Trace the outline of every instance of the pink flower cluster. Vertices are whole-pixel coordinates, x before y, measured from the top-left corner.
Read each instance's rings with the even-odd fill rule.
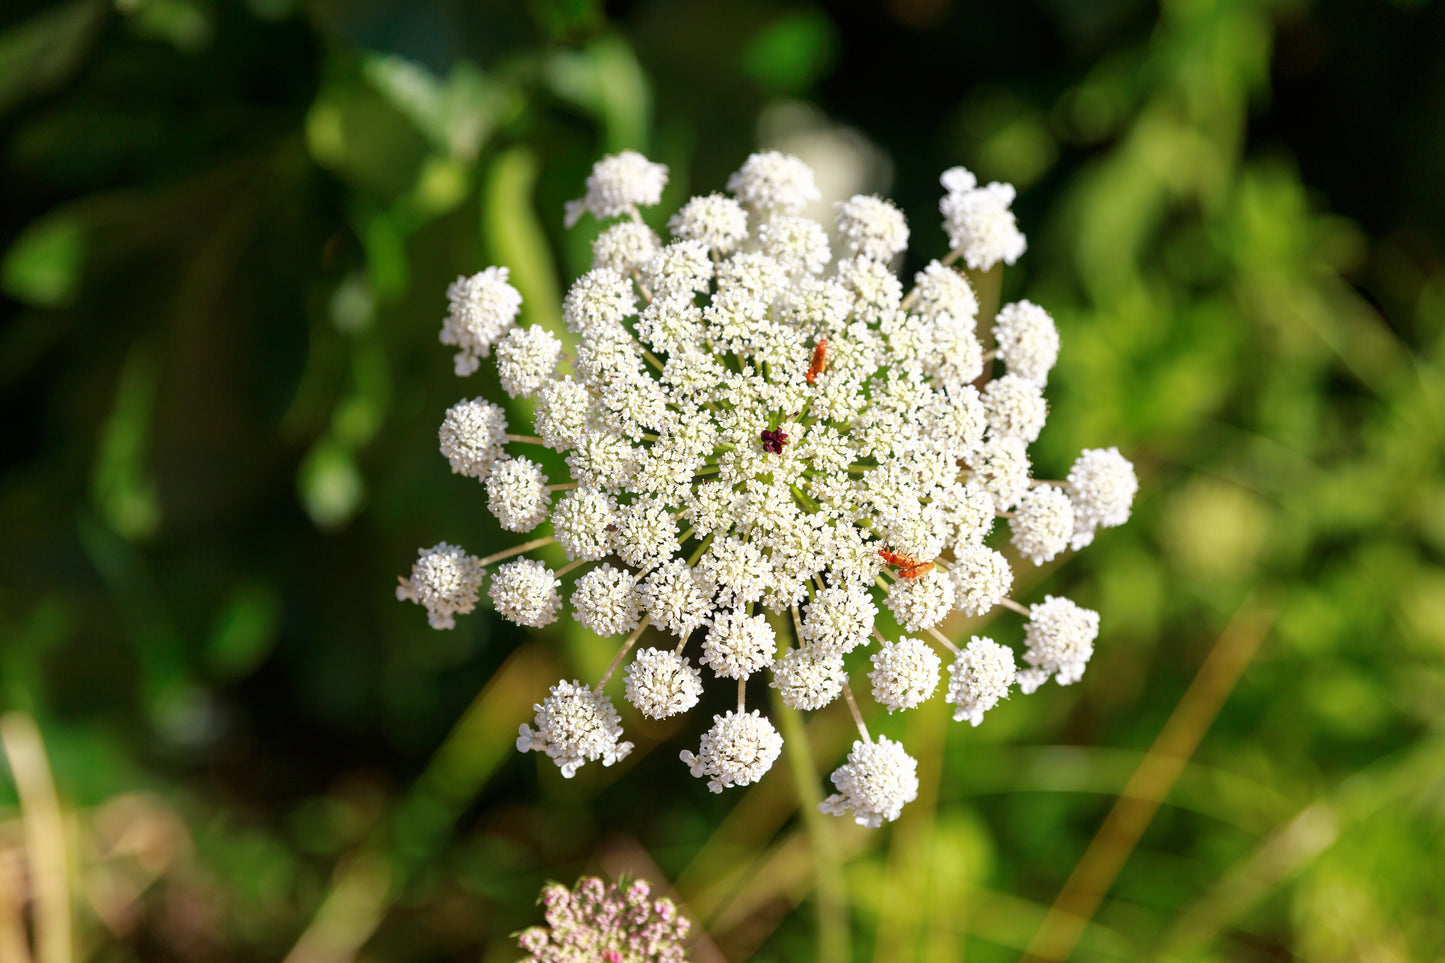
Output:
[[[544,905],[547,925],[528,928],[517,935],[520,948],[529,954],[525,963],[684,963],[685,953],[682,944],[691,929],[691,921],[679,913],[674,903],[667,898],[651,899],[651,888],[645,880],[608,884],[596,877],[584,877],[570,890],[558,883],[548,883],[538,900]]]

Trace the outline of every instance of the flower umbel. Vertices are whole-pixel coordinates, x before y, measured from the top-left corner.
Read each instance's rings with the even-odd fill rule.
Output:
[[[546,926],[533,926],[515,935],[520,949],[528,954],[524,963],[680,963],[686,959],[683,944],[692,928],[691,920],[681,915],[671,899],[653,897],[650,885],[644,880],[605,883],[597,877],[582,877],[572,889],[553,882],[544,887],[538,901],[545,907]]]
[[[800,214],[820,195],[811,170],[799,159],[769,150],[749,157],[721,193],[692,198],[666,222],[671,237],[661,238],[641,218],[669,181],[667,168],[629,150],[596,163],[582,197],[567,206],[568,225],[588,214],[607,223],[593,245],[593,267],[574,282],[562,305],[566,331],[516,326],[521,301],[504,268],[490,268],[453,284],[441,341],[457,348],[456,372],[469,376],[488,358],[496,369],[486,396],[461,401],[445,414],[438,441],[453,471],[482,483],[488,508],[505,531],[539,534],[516,548],[478,559],[445,542],[424,552],[396,594],[424,606],[433,628],[448,629],[476,604],[487,570],[496,613],[520,626],[543,627],[558,619],[566,599],[576,621],[600,636],[626,636],[600,681],[559,681],[520,731],[519,750],[544,752],[569,777],[590,760],[612,765],[632,749],[604,686],[622,668],[624,698],[646,719],[667,719],[697,706],[705,684],[737,686],[737,709],[720,715],[681,761],[715,793],[765,777],[783,747],[777,728],[746,700],[748,685],[770,684],[791,709],[851,712],[860,734],[823,808],[872,827],[893,819],[917,793],[916,763],[896,741],[870,738],[848,678],[866,672],[874,702],[891,712],[910,709],[935,696],[950,658],[947,697],[958,719],[977,725],[1012,689],[1031,694],[1050,677],[1065,685],[1080,679],[1099,633],[1099,614],[1052,595],[1029,607],[1014,599],[1009,551],[1041,566],[1127,520],[1139,481],[1118,449],[1085,449],[1061,483],[1035,480],[1029,454],[1050,413],[1044,392],[1061,347],[1058,327],[1043,307],[1021,300],[983,318],[968,274],[1015,262],[1027,245],[1011,210],[1013,187],[979,183],[962,167],[945,172],[940,210],[951,251],[917,273],[910,289],[891,267],[911,238],[905,215],[888,200],[860,194],[835,205],[836,263],[825,226]],[[951,618],[992,616],[1001,607],[1026,615],[1020,650],[977,635],[961,651],[945,632]],[[533,398],[532,434],[514,434],[499,400]],[[543,930],[522,945],[539,960],[572,959]],[[576,920],[579,895],[556,887],[557,919]],[[603,960],[625,952],[619,943],[573,943]]]

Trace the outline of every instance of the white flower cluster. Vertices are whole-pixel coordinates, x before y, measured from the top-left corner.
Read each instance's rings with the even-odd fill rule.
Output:
[[[866,670],[874,701],[891,712],[916,707],[940,689],[943,650],[952,655],[946,692],[957,719],[977,724],[1014,686],[1031,693],[1050,677],[1065,685],[1080,679],[1098,633],[1099,615],[1053,595],[1028,608],[1008,597],[1014,581],[1007,550],[1038,566],[1126,521],[1138,486],[1132,466],[1114,449],[1085,450],[1061,483],[1034,480],[1028,451],[1048,419],[1045,391],[1061,342],[1049,313],[1027,300],[1004,306],[987,322],[960,260],[976,273],[1016,261],[1026,246],[1011,210],[1012,187],[978,182],[961,167],[945,173],[940,208],[951,251],[904,282],[891,268],[911,236],[904,214],[883,198],[859,195],[837,204],[833,230],[844,256],[833,262],[828,228],[799,214],[819,194],[810,169],[796,158],[770,151],[750,156],[721,193],[692,198],[668,220],[665,240],[644,223],[641,210],[659,202],[669,171],[632,151],[600,160],[565,216],[569,225],[587,214],[608,222],[593,244],[593,268],[575,281],[562,304],[566,332],[516,325],[521,299],[500,267],[454,283],[441,341],[457,348],[456,373],[469,376],[490,356],[497,372],[484,397],[460,402],[446,413],[438,440],[454,472],[482,482],[488,508],[507,532],[551,529],[517,548],[478,560],[445,543],[424,552],[397,594],[424,606],[436,629],[475,607],[487,568],[497,565],[488,593],[500,616],[535,629],[554,623],[568,599],[575,621],[601,636],[626,635],[612,667],[594,687],[560,681],[520,732],[519,749],[547,753],[568,777],[586,761],[616,762],[631,749],[603,685],[624,664],[625,698],[645,718],[667,719],[699,704],[705,675],[737,684],[738,700],[681,759],[714,791],[755,783],[773,766],[783,742],[772,722],[745,706],[749,681],[762,674],[791,709],[819,710],[843,698],[861,733],[822,808],[873,827],[895,818],[918,791],[916,763],[897,742],[869,737],[848,674]],[[989,616],[1001,606],[1027,614],[1020,668],[1010,647],[980,636],[961,650],[939,629],[951,618]],[[532,435],[510,435],[501,394],[534,400]],[[627,657],[646,631],[670,640]],[[998,517],[1008,518],[1009,538],[992,535]],[[884,637],[894,624],[909,636]]]

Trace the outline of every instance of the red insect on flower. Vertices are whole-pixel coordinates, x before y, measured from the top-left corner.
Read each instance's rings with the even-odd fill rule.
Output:
[[[827,370],[827,360],[828,342],[826,338],[820,338],[813,351],[810,365],[805,377],[808,385],[815,385],[817,376]]]
[[[935,566],[934,562],[922,562],[907,555],[900,554],[885,550],[881,550],[877,553],[890,565],[898,569],[898,576],[903,579],[920,579],[934,570]]]

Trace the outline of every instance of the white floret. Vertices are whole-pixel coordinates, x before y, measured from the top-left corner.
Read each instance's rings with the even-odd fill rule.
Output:
[[[585,339],[590,335],[611,337],[622,325],[623,319],[635,313],[637,304],[633,281],[609,268],[596,268],[578,277],[564,299],[562,308],[564,321],[571,332]]]
[[[448,630],[455,627],[454,615],[469,613],[474,609],[485,574],[479,559],[469,555],[459,547],[443,542],[428,549],[418,550],[418,560],[413,566],[410,578],[400,579],[395,593],[398,600],[415,602],[426,609],[430,626],[435,629]]]
[[[1028,488],[1030,470],[1026,442],[1017,436],[994,436],[986,439],[976,459],[969,462],[974,469],[974,479],[993,497],[997,511],[1007,511],[1015,506]]]
[[[819,275],[831,260],[832,254],[826,230],[817,222],[809,218],[783,215],[774,217],[759,226],[758,237],[759,249],[782,265],[791,274]]]
[[[519,751],[545,752],[558,766],[564,778],[571,778],[586,761],[600,760],[604,766],[610,766],[628,755],[634,744],[618,741],[623,734],[617,710],[606,697],[588,688],[579,681],[561,681],[551,688],[549,696],[540,704],[534,706],[536,728],[522,724],[516,744]]]
[[[1046,596],[1044,602],[1030,605],[1030,618],[1024,627],[1027,645],[1024,658],[1031,668],[1020,672],[1018,678],[1021,691],[1027,694],[1032,693],[1052,675],[1059,685],[1069,685],[1079,680],[1092,654],[1099,627],[1099,613],[1081,607],[1066,598]]]
[[[883,822],[897,820],[903,806],[917,798],[919,787],[916,760],[909,756],[900,743],[881,736],[875,741],[855,741],[845,764],[831,774],[831,780],[839,791],[823,800],[818,808],[826,814],[842,816],[853,814],[856,824],[877,829]]]
[[[1000,553],[981,544],[975,544],[956,548],[956,558],[948,573],[955,585],[955,606],[964,614],[975,617],[985,615],[1007,596],[1012,586],[1013,574],[1006,558]]]
[[[1047,418],[1047,404],[1038,384],[1014,374],[1008,374],[988,382],[981,396],[990,426],[996,435],[1020,438],[1027,444],[1037,440]]]
[[[949,667],[950,679],[947,701],[955,706],[954,721],[968,720],[973,726],[979,726],[986,712],[1007,696],[1016,675],[1016,667],[1012,650],[985,637],[975,636]]]
[[[707,595],[691,568],[681,559],[671,559],[661,565],[642,582],[639,588],[644,606],[654,625],[684,639],[694,630],[707,622],[713,612]]]
[[[959,271],[933,260],[921,271],[915,275],[915,303],[912,309],[929,322],[947,318],[971,335],[974,331],[978,309],[978,302],[974,291],[964,275]]]
[[[562,355],[562,344],[551,332],[538,326],[514,327],[496,346],[496,360],[498,375],[503,387],[511,397],[531,397],[553,378]]]
[[[546,520],[550,506],[551,494],[547,486],[548,479],[538,464],[524,457],[517,457],[500,462],[495,466],[485,482],[488,500],[488,508],[505,530],[516,532],[529,532]]]
[[[631,631],[637,627],[641,618],[642,600],[635,577],[629,572],[604,563],[578,578],[574,585],[571,600],[575,621],[599,635],[608,636]]]
[[[869,675],[874,700],[891,712],[913,708],[929,698],[935,692],[940,680],[941,660],[922,639],[904,636],[895,643],[885,646],[871,657],[873,668]]]
[[[457,376],[467,376],[476,371],[480,364],[480,359],[488,356],[492,346],[500,340],[515,323],[522,301],[520,293],[508,283],[509,270],[505,267],[490,267],[474,275],[459,277],[447,290],[449,309],[439,336],[441,343],[458,348],[454,361]]]
[[[1009,522],[1012,533],[1012,542],[1022,555],[1038,566],[1050,561],[1066,548],[1075,530],[1075,512],[1068,495],[1060,489],[1049,484],[1032,488],[1023,498]]]
[[[782,738],[770,721],[754,710],[750,713],[729,711],[724,715],[714,717],[714,724],[702,737],[698,754],[685,750],[680,753],[681,760],[688,766],[693,777],[708,777],[708,789],[719,794],[723,789],[755,783],[767,773],[781,752]]]
[[[1058,356],[1060,345],[1059,335],[1053,319],[1042,307],[1025,300],[1003,306],[998,312],[993,326],[998,355],[1006,364],[1008,372],[1044,386]]]
[[[1075,511],[1076,530],[1073,536],[1072,547],[1078,549],[1090,544],[1097,528],[1119,526],[1128,520],[1138,487],[1138,481],[1133,466],[1114,446],[1108,449],[1085,449],[1072,466],[1066,480]]]
[[[609,269],[621,275],[629,275],[639,270],[655,256],[661,245],[655,233],[644,224],[631,221],[622,221],[607,227],[592,243],[593,256],[592,267]]]
[[[565,210],[565,225],[571,227],[588,211],[599,219],[608,219],[632,213],[638,208],[656,205],[668,180],[668,168],[664,165],[652,162],[636,151],[625,150],[617,154],[604,157],[595,164],[586,182],[586,194],[580,199],[567,202]]]
[[[773,662],[776,645],[775,632],[764,615],[749,616],[744,611],[722,610],[714,616],[703,644],[701,663],[709,666],[718,677],[744,679]]]
[[[836,223],[838,232],[851,252],[875,260],[887,262],[907,248],[909,232],[904,214],[890,202],[879,197],[860,194],[838,203]]]
[[[691,198],[669,221],[668,226],[674,237],[699,242],[716,254],[725,255],[734,251],[747,236],[747,213],[738,202],[720,193]]]
[[[826,587],[818,592],[811,601],[803,606],[802,639],[809,647],[841,655],[867,642],[874,626],[878,610],[869,589],[854,583]]]
[[[773,664],[771,686],[778,690],[785,705],[791,708],[810,711],[822,708],[836,699],[848,679],[842,656],[810,648],[791,650]]]
[[[441,454],[447,458],[453,472],[481,480],[486,480],[497,461],[505,456],[504,447],[507,442],[507,423],[504,410],[480,397],[456,403],[447,411],[438,433]]]
[[[489,595],[498,614],[519,625],[536,628],[544,627],[555,620],[562,604],[559,588],[561,583],[550,568],[537,560],[522,558],[500,566],[492,579]]]
[[[897,621],[908,631],[917,631],[934,627],[944,620],[953,608],[955,601],[955,587],[953,582],[945,573],[935,570],[924,576],[910,579],[899,579],[890,585],[885,598],[885,602]]]
[[[634,660],[625,671],[625,693],[627,700],[645,716],[654,719],[663,719],[689,710],[697,704],[703,690],[700,671],[686,658],[668,650],[649,648],[638,651]]]
[[[961,251],[965,261],[972,270],[987,271],[1000,261],[1013,265],[1026,250],[1026,241],[1010,208],[1016,193],[1011,185],[994,182],[980,189],[972,175],[962,168],[954,168],[944,174],[941,180],[948,193],[940,200],[940,208],[952,250]]]
[[[596,488],[580,487],[564,494],[552,511],[552,527],[557,542],[570,559],[597,560],[611,553],[613,544],[613,527],[616,504],[612,496]]]
[[[810,202],[818,200],[821,196],[815,184],[813,170],[800,159],[771,150],[750,155],[739,170],[730,176],[726,186],[744,205],[761,214],[797,214]]]

